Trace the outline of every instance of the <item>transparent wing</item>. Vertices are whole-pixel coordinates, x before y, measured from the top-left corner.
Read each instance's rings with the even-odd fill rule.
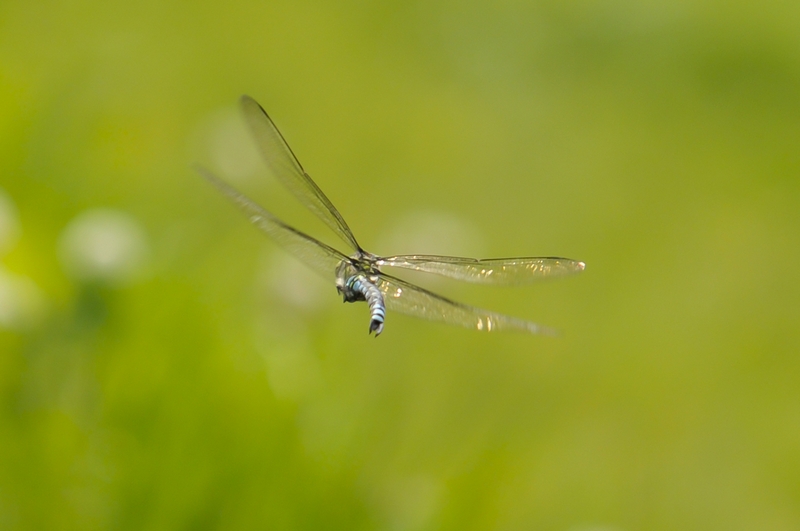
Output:
[[[360,248],[352,232],[339,212],[316,184],[304,170],[279,131],[262,107],[251,97],[244,95],[239,102],[261,153],[267,165],[272,173],[301,203],[318,217],[356,251]]]
[[[579,261],[563,258],[554,257],[491,259],[479,259],[443,256],[423,255],[403,255],[378,259],[375,263],[379,266],[390,266],[432,273],[468,282],[500,285],[517,284],[552,278],[556,278],[578,273],[584,270],[585,264]]]
[[[350,259],[338,251],[315,239],[287,225],[261,207],[253,201],[219,179],[205,168],[197,167],[197,171],[242,210],[251,222],[268,235],[272,240],[306,264],[312,269],[327,279],[335,278],[337,266],[343,261],[350,261]]]
[[[481,331],[518,331],[536,334],[557,335],[555,330],[535,323],[458,303],[394,277],[381,273],[371,278],[383,294],[387,308],[405,314],[430,320],[439,321]]]

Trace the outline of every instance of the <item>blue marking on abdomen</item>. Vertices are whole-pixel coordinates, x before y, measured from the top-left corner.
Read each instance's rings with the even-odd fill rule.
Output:
[[[371,317],[369,333],[375,332],[376,337],[382,332],[384,324],[385,314],[385,306],[382,294],[378,288],[371,282],[366,277],[362,272],[347,279],[347,284],[350,289],[361,294],[369,305]]]

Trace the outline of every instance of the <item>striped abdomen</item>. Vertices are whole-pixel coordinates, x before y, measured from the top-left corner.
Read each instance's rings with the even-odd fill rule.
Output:
[[[370,309],[371,319],[369,333],[375,332],[376,337],[381,333],[384,325],[385,311],[385,306],[382,294],[378,288],[366,278],[365,274],[359,273],[348,278],[345,284],[345,301],[350,302],[357,300],[365,300],[368,304]],[[346,295],[350,293],[350,298]]]

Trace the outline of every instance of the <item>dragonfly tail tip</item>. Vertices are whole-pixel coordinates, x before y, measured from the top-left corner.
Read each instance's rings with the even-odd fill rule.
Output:
[[[369,333],[370,334],[375,333],[375,337],[377,338],[381,333],[383,329],[383,323],[377,320],[373,320],[370,322]]]

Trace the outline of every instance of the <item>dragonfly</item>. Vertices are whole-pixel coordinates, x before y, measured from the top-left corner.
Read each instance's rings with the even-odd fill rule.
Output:
[[[416,317],[488,332],[508,330],[537,334],[556,335],[555,330],[544,325],[459,303],[389,274],[386,270],[414,270],[479,284],[508,285],[573,275],[585,269],[585,262],[557,257],[527,257],[496,259],[482,259],[418,254],[414,255],[379,256],[363,250],[341,214],[304,169],[266,111],[252,98],[245,95],[240,98],[241,109],[260,153],[271,174],[338,236],[349,249],[348,255],[290,226],[203,167],[196,167],[197,171],[240,209],[252,223],[280,246],[316,272],[333,281],[344,302],[366,302],[370,313],[369,334],[380,335],[384,328],[387,309]]]

